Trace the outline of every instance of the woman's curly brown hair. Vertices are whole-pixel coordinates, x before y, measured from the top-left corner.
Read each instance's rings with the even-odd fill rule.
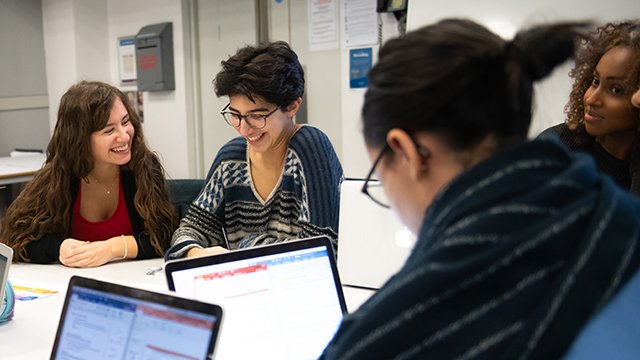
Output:
[[[640,84],[640,20],[629,20],[616,23],[609,23],[596,29],[592,34],[581,43],[575,58],[575,66],[568,75],[574,79],[568,103],[565,107],[566,122],[569,129],[576,130],[586,135],[584,128],[584,94],[593,81],[594,71],[601,57],[610,49],[617,46],[625,46],[635,50],[635,54],[639,57],[633,70],[625,80],[625,84],[628,88],[637,89]]]
[[[140,120],[130,104],[125,94],[118,89],[106,83],[91,81],[83,81],[71,87],[62,97],[58,113],[58,119],[51,139],[48,146],[46,162],[7,210],[0,231],[0,241],[12,247],[17,261],[28,261],[26,244],[41,238],[46,234],[69,234],[72,210],[71,183],[88,176],[94,165],[91,149],[91,134],[103,128],[107,123],[114,103],[118,97],[125,107],[135,130],[130,162],[120,168],[131,171],[134,175],[137,189],[134,199],[134,204],[144,223],[144,230],[148,233],[157,255],[162,256],[167,248],[172,234],[177,226],[177,217],[169,196],[164,176],[164,170],[157,156],[146,145]]]

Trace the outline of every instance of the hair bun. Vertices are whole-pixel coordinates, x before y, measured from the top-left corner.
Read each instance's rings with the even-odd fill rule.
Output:
[[[554,68],[573,56],[577,42],[581,38],[587,35],[593,26],[590,22],[567,22],[558,24],[538,26],[518,32],[511,42],[512,46],[507,46],[507,51],[520,50],[516,51],[520,56],[521,67],[523,75],[534,81],[539,80],[549,75]]]

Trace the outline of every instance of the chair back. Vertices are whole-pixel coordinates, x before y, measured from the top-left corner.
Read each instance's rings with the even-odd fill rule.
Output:
[[[597,315],[587,323],[587,325],[578,336],[564,358],[566,360],[617,359],[615,360],[640,359],[640,271],[638,271]]]
[[[204,179],[172,179],[167,181],[169,191],[171,200],[180,218],[183,218],[186,214],[193,200],[198,196],[204,184]]]

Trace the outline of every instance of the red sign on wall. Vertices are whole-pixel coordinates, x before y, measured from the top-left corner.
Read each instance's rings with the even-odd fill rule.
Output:
[[[147,70],[156,68],[157,64],[157,56],[154,54],[147,54],[139,57],[139,65],[140,69]]]

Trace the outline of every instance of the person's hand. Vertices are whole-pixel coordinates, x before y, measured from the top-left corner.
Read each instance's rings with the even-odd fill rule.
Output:
[[[78,240],[69,238],[64,240],[60,247],[60,255],[59,259],[62,264],[69,267],[75,267],[84,268],[101,266],[114,258],[113,251],[110,245],[107,241],[99,241],[91,242]]]
[[[206,248],[195,247],[188,250],[187,255],[188,258],[208,256],[209,255],[221,254],[222,253],[229,252],[229,250],[223,247],[219,246],[215,246]]]

